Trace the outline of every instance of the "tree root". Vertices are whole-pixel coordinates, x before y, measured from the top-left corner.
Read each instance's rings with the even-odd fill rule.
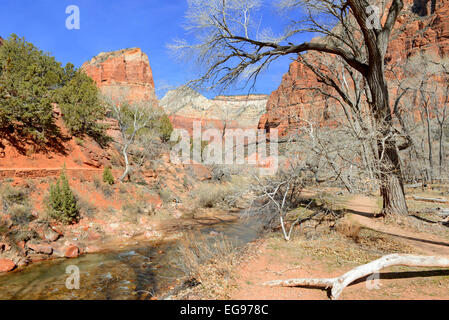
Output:
[[[262,285],[271,286],[296,287],[296,286],[315,287],[327,289],[331,289],[331,293],[330,298],[333,300],[338,300],[342,292],[347,286],[356,280],[378,272],[382,269],[387,267],[394,266],[427,267],[445,267],[449,268],[449,258],[433,256],[424,256],[401,254],[391,254],[369,263],[355,268],[339,277],[333,278],[323,278],[319,279],[307,278],[303,278],[284,280],[276,280],[267,282]]]

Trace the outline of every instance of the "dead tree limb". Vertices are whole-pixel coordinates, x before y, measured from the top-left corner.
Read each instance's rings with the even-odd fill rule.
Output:
[[[445,199],[439,198],[428,198],[416,196],[413,196],[413,199],[419,201],[433,202],[444,203],[448,203],[449,201]]]
[[[422,187],[423,185],[423,183],[417,183],[413,184],[409,184],[403,186],[406,188],[415,188]]]
[[[429,213],[434,214],[445,217],[449,217],[449,209],[446,209],[438,207],[439,208],[427,208],[423,210],[422,210],[418,213]]]
[[[424,256],[401,254],[391,254],[369,263],[355,268],[339,277],[333,278],[323,278],[319,279],[307,278],[303,278],[284,280],[277,280],[264,283],[267,286],[273,286],[294,287],[298,286],[313,287],[321,287],[325,289],[331,289],[331,300],[338,300],[342,292],[347,286],[356,280],[370,275],[379,272],[381,269],[392,266],[428,267],[442,267],[449,268],[449,258],[433,256]]]

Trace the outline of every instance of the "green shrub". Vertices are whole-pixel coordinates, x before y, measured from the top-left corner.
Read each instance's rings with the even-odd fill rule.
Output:
[[[107,184],[112,185],[114,184],[114,178],[111,169],[109,167],[105,167],[103,171],[103,182]]]
[[[104,118],[106,111],[104,106],[98,97],[98,89],[93,80],[80,70],[74,73],[72,78],[63,87],[59,89],[56,96],[62,112],[64,121],[67,127],[74,136],[81,136],[85,134],[94,137],[104,134],[104,127],[100,126],[97,121]]]
[[[173,131],[173,127],[170,121],[168,116],[165,114],[161,117],[160,122],[160,128],[159,126],[160,137],[163,142],[167,142],[170,141],[171,135]]]
[[[49,216],[53,218],[66,224],[70,224],[75,222],[79,220],[79,209],[77,201],[75,196],[70,188],[64,169],[61,174],[60,177],[56,183],[50,186],[50,191],[49,196],[46,203]]]
[[[13,230],[9,232],[8,231],[8,236],[12,241],[13,244],[23,241],[28,241],[34,239],[39,239],[39,237],[38,233],[34,230],[29,230],[21,228],[19,229]]]
[[[80,146],[84,146],[84,142],[81,138],[75,137],[75,143]]]

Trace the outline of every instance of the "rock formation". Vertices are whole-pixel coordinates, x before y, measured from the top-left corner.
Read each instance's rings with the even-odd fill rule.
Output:
[[[398,18],[388,49],[386,63],[395,63],[404,60],[420,51],[431,52],[440,56],[449,55],[449,0],[406,0],[402,16]],[[281,134],[295,127],[298,116],[312,110],[318,103],[323,111],[323,101],[317,101],[309,94],[303,90],[298,90],[294,88],[320,86],[314,73],[295,60],[290,66],[288,73],[284,75],[279,88],[270,95],[267,105],[267,111],[261,118],[259,122],[259,128],[278,128]]]
[[[154,82],[151,68],[149,62],[148,56],[138,48],[132,48],[112,52],[102,53],[82,65],[82,69],[96,82],[103,94],[113,97],[118,98],[122,96],[130,101],[149,100],[157,101]]]
[[[215,127],[221,129],[226,125],[227,128],[256,128],[258,124],[258,120],[265,111],[268,95],[225,96],[218,96],[213,99],[208,99],[192,89],[181,88],[176,90],[170,91],[160,100],[160,104],[169,116],[174,127],[186,129],[192,131],[194,121],[201,121],[203,128],[210,127]]]

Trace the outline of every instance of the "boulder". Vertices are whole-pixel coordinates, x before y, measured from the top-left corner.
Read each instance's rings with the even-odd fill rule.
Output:
[[[16,265],[12,260],[8,259],[0,259],[0,273],[12,271],[16,266]]]
[[[73,245],[67,248],[65,252],[65,257],[68,258],[75,258],[79,257],[80,253],[80,251],[78,247]]]
[[[57,241],[59,239],[60,235],[59,233],[55,231],[50,228],[49,228],[44,232],[44,236],[45,240],[52,242]]]
[[[188,166],[188,169],[191,175],[191,176],[200,181],[210,180],[212,177],[210,170],[203,165],[201,164],[193,164]]]
[[[39,244],[32,243],[28,243],[27,246],[28,248],[37,253],[43,254],[50,255],[53,253],[53,249],[51,246]]]

